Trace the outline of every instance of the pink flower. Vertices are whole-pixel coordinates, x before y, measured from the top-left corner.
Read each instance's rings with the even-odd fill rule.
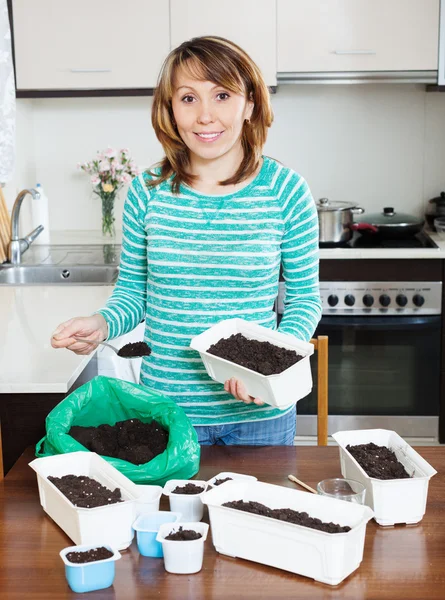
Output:
[[[117,151],[114,149],[110,147],[109,146],[105,152],[104,151],[104,156],[108,158],[112,158],[116,157]]]
[[[130,183],[132,179],[131,175],[127,173],[125,173],[122,177],[122,182],[125,184]]]
[[[101,161],[99,165],[99,172],[105,172],[110,170],[110,165],[107,161],[103,160],[105,161]]]
[[[98,185],[100,183],[100,179],[97,175],[93,175],[91,178],[91,183],[94,185]]]

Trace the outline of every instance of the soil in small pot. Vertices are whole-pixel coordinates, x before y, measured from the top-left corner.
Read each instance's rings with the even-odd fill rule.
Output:
[[[76,507],[87,508],[92,508],[122,502],[122,498],[120,488],[116,488],[113,492],[94,479],[87,476],[80,476],[69,474],[59,477],[48,476],[48,480],[54,484]]]
[[[227,481],[232,480],[234,479],[230,477],[225,477],[227,478],[223,478],[214,480],[213,485],[214,486],[218,486]]]
[[[178,486],[170,493],[189,495],[193,495],[198,494],[204,491],[205,488],[201,486],[198,486],[192,483],[187,483],[186,485],[182,486]]]
[[[182,526],[180,526],[177,532],[172,531],[169,535],[165,537],[166,540],[177,541],[189,541],[196,540],[202,538],[202,534],[199,533],[193,530],[184,530]]]
[[[121,347],[118,352],[118,356],[128,358],[132,358],[148,356],[151,354],[151,348],[143,341],[139,341],[141,342],[128,343]]]
[[[89,450],[102,455],[121,459],[137,465],[149,462],[156,456],[164,452],[167,447],[169,434],[155,419],[149,423],[144,423],[137,418],[118,422],[114,425],[103,424],[95,427],[72,426],[68,433],[75,439]]]
[[[276,346],[268,342],[247,339],[244,335],[238,333],[226,338],[221,339],[207,349],[208,353],[233,362],[251,370],[267,376],[268,375],[279,374],[304,358],[296,353],[296,351]]]
[[[69,562],[76,564],[80,564],[94,562],[110,558],[113,556],[113,552],[102,546],[97,548],[91,549],[87,551],[74,551],[67,553],[66,558]]]
[[[397,459],[395,453],[391,450],[384,446],[379,446],[371,442],[366,444],[356,445],[350,445],[346,446],[346,450],[351,454],[370,477],[385,480],[407,478],[411,477],[407,472],[402,464]]]
[[[314,529],[329,533],[343,533],[351,530],[350,526],[342,526],[332,522],[326,523],[317,518],[310,517],[307,512],[301,512],[288,508],[276,509],[272,509],[260,503],[252,501],[246,502],[242,500],[226,502],[222,506],[271,518],[292,523]]]

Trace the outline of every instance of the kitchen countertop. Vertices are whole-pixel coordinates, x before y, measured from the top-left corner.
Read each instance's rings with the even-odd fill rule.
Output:
[[[112,286],[70,286],[3,286],[0,290],[0,393],[31,393],[46,392],[50,393],[67,392],[91,359],[94,353],[88,356],[78,356],[69,351],[53,349],[50,344],[50,336],[58,324],[75,316],[89,315],[103,305],[113,290]]]
[[[435,259],[445,259],[445,239],[440,239],[436,232],[425,231],[437,245],[439,248],[401,248],[397,249],[391,248],[320,248],[320,260],[333,259]],[[76,230],[69,231],[51,231],[51,244],[70,245],[117,244],[121,243],[122,235],[122,231],[117,231],[115,237],[113,238],[103,236],[100,231]]]

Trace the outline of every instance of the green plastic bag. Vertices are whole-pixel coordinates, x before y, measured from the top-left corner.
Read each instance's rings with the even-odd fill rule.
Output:
[[[36,456],[41,457],[78,451],[88,450],[67,433],[72,425],[96,427],[101,424],[113,425],[119,421],[135,418],[147,423],[155,418],[169,433],[168,445],[165,451],[146,464],[136,465],[121,459],[104,456],[102,457],[135,483],[163,485],[169,479],[189,479],[199,471],[200,451],[196,432],[185,412],[170,399],[143,386],[110,377],[98,376],[89,382],[78,388],[56,406],[46,417],[46,436],[36,445]]]

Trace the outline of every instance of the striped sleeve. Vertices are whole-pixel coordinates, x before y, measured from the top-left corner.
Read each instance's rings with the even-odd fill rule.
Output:
[[[321,304],[319,290],[319,281],[318,216],[314,201],[306,181],[296,173],[287,183],[284,193],[283,209],[284,231],[281,245],[283,274],[285,282],[284,312],[278,330],[283,333],[294,334],[297,338],[307,341],[311,338],[321,317]]]
[[[144,227],[144,220],[147,209],[148,191],[141,176],[134,179],[129,188],[123,211],[123,229],[122,246],[118,278],[114,289],[104,308],[98,311],[105,319],[108,325],[108,339],[112,339],[133,330],[145,317],[146,311],[147,281],[147,264],[146,237]]]

